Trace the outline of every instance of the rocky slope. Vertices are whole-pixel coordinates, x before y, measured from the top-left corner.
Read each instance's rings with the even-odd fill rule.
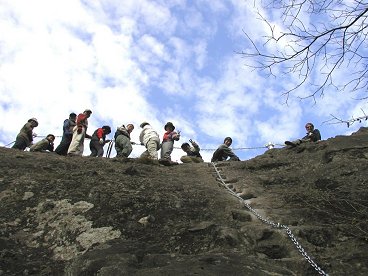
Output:
[[[168,167],[147,163],[141,160],[123,160],[83,157],[63,157],[48,153],[32,153],[0,148],[0,275],[288,275],[318,275],[316,269],[305,259],[282,227],[272,227],[267,221],[287,225],[306,252],[322,270],[331,275],[368,275],[368,191],[367,187],[368,149],[368,130],[363,128],[350,137],[340,136],[315,144],[305,144],[295,148],[273,149],[251,160],[239,162],[224,162],[217,165],[226,186],[253,208],[252,213],[243,202],[226,190],[211,164],[184,164]],[[255,213],[262,217],[266,222],[256,217]]]

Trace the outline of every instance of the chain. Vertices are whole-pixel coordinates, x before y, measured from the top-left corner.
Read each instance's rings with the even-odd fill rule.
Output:
[[[288,226],[284,225],[285,224],[276,223],[268,219],[263,217],[253,208],[242,198],[240,196],[227,186],[224,180],[221,175],[219,170],[216,166],[216,163],[212,162],[211,163],[213,166],[222,185],[229,193],[241,201],[249,210],[252,213],[261,221],[264,223],[269,225],[275,228],[283,229],[287,232],[286,233],[300,253],[317,272],[321,275],[329,276],[328,275],[328,274],[321,269],[312,259],[307,253],[303,247],[300,244]]]

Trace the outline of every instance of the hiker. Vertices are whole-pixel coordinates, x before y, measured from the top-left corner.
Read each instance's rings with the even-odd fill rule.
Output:
[[[48,151],[53,152],[54,150],[54,146],[55,136],[52,134],[48,134],[45,138],[39,141],[31,146],[30,149],[31,152],[39,152]]]
[[[212,159],[211,157],[211,162],[222,161],[240,161],[239,157],[236,155],[235,154],[230,147],[230,146],[232,143],[232,139],[231,137],[227,137],[224,139],[224,143],[220,145],[214,153]],[[230,156],[229,160],[226,159]]]
[[[86,109],[84,112],[78,115],[76,121],[76,125],[73,129],[73,133],[72,140],[68,149],[68,150],[67,154],[73,156],[73,155],[77,156],[81,156],[83,155],[84,147],[84,139],[87,138],[91,139],[91,136],[87,134],[88,124],[88,119],[92,113],[91,109]]]
[[[61,142],[55,150],[57,154],[66,156],[68,151],[68,149],[72,140],[73,132],[73,128],[75,127],[76,123],[76,119],[77,115],[74,113],[70,113],[69,118],[64,120],[63,127],[63,134]]]
[[[123,125],[120,127],[118,127],[116,131],[114,136],[115,140],[115,149],[117,153],[116,157],[128,158],[132,151],[133,150],[131,141],[130,140],[130,134],[134,129],[134,125],[132,124],[127,124],[127,126]]]
[[[166,161],[171,161],[171,154],[173,150],[174,146],[174,141],[178,141],[180,138],[180,132],[175,132],[175,127],[172,122],[167,122],[164,128],[166,132],[164,133],[163,140],[161,146],[161,160]]]
[[[321,135],[319,130],[318,129],[314,129],[314,125],[311,123],[307,123],[305,126],[306,132],[307,130],[306,136],[303,137],[303,138],[295,140],[296,141],[285,141],[285,144],[290,146],[293,147],[294,147],[301,144],[301,143],[308,142],[316,142],[320,140],[321,140]]]
[[[12,148],[18,149],[20,150],[24,150],[31,145],[33,141],[33,137],[37,137],[36,133],[33,133],[33,129],[38,126],[38,122],[36,118],[32,118],[27,121],[27,122],[22,128],[16,138],[16,140]]]
[[[90,144],[90,148],[91,152],[90,156],[95,157],[102,157],[104,152],[103,146],[107,143],[111,141],[106,139],[106,135],[110,134],[111,130],[110,126],[104,126],[95,130],[91,138]]]
[[[183,143],[181,147],[183,151],[187,153],[187,155],[185,156],[183,156],[179,159],[184,163],[197,163],[204,162],[200,153],[199,154],[200,149],[197,143],[191,139],[188,141],[192,144],[192,148],[188,142]]]
[[[151,126],[148,122],[144,122],[139,126],[143,129],[142,130],[139,137],[141,144],[145,146],[147,150],[141,154],[140,158],[146,158],[156,160],[158,159],[158,155],[157,151],[159,150],[160,141],[159,136],[157,133]]]

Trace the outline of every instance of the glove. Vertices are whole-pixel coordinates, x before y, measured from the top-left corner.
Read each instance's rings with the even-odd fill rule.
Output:
[[[99,142],[102,146],[104,144],[104,140],[101,138],[100,137]]]

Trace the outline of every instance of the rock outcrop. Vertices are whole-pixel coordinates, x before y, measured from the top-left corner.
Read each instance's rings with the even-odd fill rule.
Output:
[[[221,162],[216,165],[223,180],[222,184],[211,163],[185,164],[168,167],[141,161],[83,157],[64,157],[49,153],[34,153],[0,148],[0,275],[251,275],[318,275],[317,271],[302,255],[283,227],[271,227],[268,221],[287,226],[310,257],[322,270],[331,275],[368,275],[368,176],[368,130],[363,128],[352,136],[340,136],[316,143],[304,144],[294,148],[271,149],[264,154],[247,161],[235,162]],[[224,185],[237,196],[230,195]]]

